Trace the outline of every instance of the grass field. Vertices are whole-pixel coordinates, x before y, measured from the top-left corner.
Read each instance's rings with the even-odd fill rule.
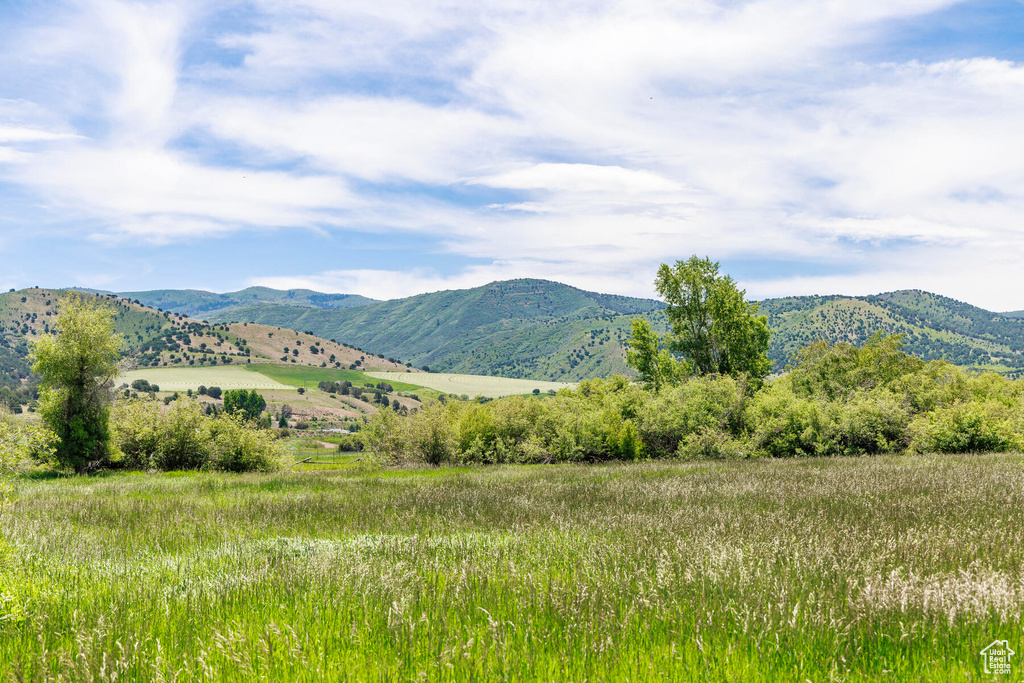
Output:
[[[392,384],[396,381],[413,382],[420,386],[432,389],[444,393],[461,395],[465,394],[472,398],[479,396],[498,398],[511,395],[530,394],[535,388],[543,392],[576,386],[570,383],[539,381],[475,375],[440,373],[421,373],[405,375],[401,373],[383,372],[367,372],[366,375],[385,380]]]
[[[984,676],[979,651],[997,638],[1021,653],[1024,602],[1024,461],[1019,454],[591,466],[549,466],[448,470],[362,471],[355,465],[329,471],[233,476],[209,474],[111,475],[21,482],[19,499],[0,514],[8,551],[2,564],[0,668],[9,680],[426,681],[904,681],[1003,680]]]
[[[287,390],[289,386],[261,373],[247,370],[246,366],[230,366],[223,366],[176,368],[145,368],[128,372],[117,378],[117,384],[125,383],[129,384],[136,379],[144,379],[159,386],[162,391],[186,391],[190,389],[196,390],[200,386],[217,386],[225,390],[232,389]]]
[[[351,381],[354,385],[362,387],[369,382],[375,383],[378,379],[376,373],[333,368],[324,368],[295,365],[276,365],[261,364],[248,367],[250,371],[263,374],[281,383],[296,387],[316,388],[321,381],[333,382],[338,381]],[[383,373],[393,375],[396,379],[389,382],[397,391],[416,391],[422,386],[404,381],[409,378],[418,376],[422,373],[400,373]]]

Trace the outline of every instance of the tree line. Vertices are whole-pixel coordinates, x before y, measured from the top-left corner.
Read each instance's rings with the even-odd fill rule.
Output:
[[[812,342],[795,354],[784,375],[768,379],[768,323],[730,277],[719,274],[719,264],[696,258],[660,267],[656,286],[664,299],[671,332],[660,338],[642,318],[634,320],[627,360],[641,376],[638,384],[621,377],[589,381],[544,400],[510,397],[482,404],[459,402],[434,403],[404,420],[383,410],[363,432],[369,449],[385,462],[478,463],[631,460],[650,458],[737,458],[859,455],[885,453],[1002,451],[1024,449],[1024,383],[989,372],[968,372],[944,360],[925,361],[904,351],[902,335],[876,334],[863,344]]]

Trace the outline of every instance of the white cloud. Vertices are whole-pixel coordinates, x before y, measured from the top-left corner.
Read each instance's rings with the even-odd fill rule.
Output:
[[[542,163],[468,180],[469,184],[477,184],[497,188],[532,190],[544,190],[552,192],[591,193],[601,192],[622,193],[629,195],[676,192],[684,189],[678,184],[649,171],[628,169],[618,166],[601,166],[589,164]]]
[[[29,128],[0,125],[0,144],[11,143],[19,143],[45,141],[76,138],[77,136],[70,134],[53,132]]]
[[[504,150],[507,144],[502,141],[515,135],[518,122],[503,117],[488,115],[465,107],[425,105],[408,99],[357,96],[322,98],[297,105],[266,99],[213,100],[198,112],[197,123],[224,139],[232,140],[282,159],[306,159],[317,167],[377,182],[396,180],[446,184],[454,181],[468,169],[501,161],[495,152]]]
[[[32,164],[17,168],[20,178],[46,190],[51,198],[69,210],[86,212],[106,218],[113,234],[142,237],[152,241],[165,242],[209,232],[214,234],[246,227],[271,227],[312,224],[331,219],[324,211],[356,202],[340,180],[321,176],[297,177],[280,172],[235,170],[203,167],[166,151],[136,148],[102,149],[84,146],[70,148],[44,156]]]
[[[41,202],[96,225],[94,239],[167,243],[242,230],[290,227],[430,236],[451,253],[491,262],[448,277],[423,268],[408,273],[349,270],[286,279],[381,297],[380,286],[401,293],[523,275],[560,279],[598,289],[648,295],[656,263],[698,253],[720,258],[856,264],[856,274],[755,283],[764,292],[804,291],[809,287],[935,286],[960,291],[919,264],[958,264],[963,291],[981,291],[986,277],[998,273],[1002,289],[1017,291],[1012,268],[986,268],[986,252],[996,250],[1011,262],[1024,260],[1020,215],[1024,204],[1024,142],[1018,117],[1024,102],[1024,66],[984,57],[940,62],[873,63],[857,60],[857,48],[884,36],[890,23],[955,5],[953,1],[795,0],[546,3],[490,2],[400,3],[256,0],[255,28],[214,29],[202,23],[221,6],[189,2],[140,4],[99,0],[78,5],[70,20],[32,31],[0,55],[9,64],[17,56],[61,85],[59,98],[0,109],[0,156],[6,180],[37,194]],[[197,34],[209,45],[245,52],[236,66],[186,60]],[[873,263],[870,255],[894,243],[912,266]]]

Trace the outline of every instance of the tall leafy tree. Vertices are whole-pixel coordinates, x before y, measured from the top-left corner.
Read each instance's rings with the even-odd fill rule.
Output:
[[[706,374],[745,375],[757,385],[768,373],[772,365],[766,355],[770,334],[766,316],[758,315],[758,304],[745,301],[745,291],[738,288],[732,278],[719,272],[719,263],[694,256],[685,261],[677,261],[675,265],[661,264],[654,285],[667,305],[665,311],[672,331],[660,341],[646,321],[639,319],[633,321],[632,337],[627,354],[627,362],[639,371],[641,381],[651,388],[658,389],[663,384],[674,384],[685,373]],[[686,359],[683,365],[673,360],[672,353]]]
[[[771,364],[766,354],[770,336],[766,315],[758,315],[758,303],[745,301],[745,290],[740,290],[730,276],[720,274],[718,262],[693,256],[686,261],[677,261],[675,265],[661,264],[654,285],[667,304],[666,313],[673,330],[666,340],[669,349],[687,359],[697,374],[745,375],[758,381],[768,374]]]
[[[100,303],[98,299],[88,300],[76,293],[64,297],[54,325],[57,334],[46,335],[34,343],[32,351],[33,369],[41,378],[40,412],[46,425],[59,438],[53,457],[58,465],[81,471],[91,464],[105,462],[110,452],[109,408],[112,382],[118,371],[121,337],[113,331],[113,311]]]

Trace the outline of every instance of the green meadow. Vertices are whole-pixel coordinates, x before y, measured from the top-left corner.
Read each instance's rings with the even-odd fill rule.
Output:
[[[331,382],[348,381],[361,387],[381,381],[375,373],[339,368],[325,368],[297,365],[260,364],[247,366],[250,371],[265,375],[280,383],[295,387],[316,388],[321,381]],[[415,391],[423,389],[423,385],[404,380],[415,377],[421,373],[383,373],[388,375],[392,375],[397,379],[388,381],[396,391]]]
[[[983,679],[980,650],[997,638],[1021,652],[1024,596],[1024,461],[1019,454],[724,461],[382,470],[358,463],[327,470],[268,474],[115,474],[18,480],[18,497],[0,516],[7,548],[2,565],[0,667],[7,680],[208,681],[938,681]]]

